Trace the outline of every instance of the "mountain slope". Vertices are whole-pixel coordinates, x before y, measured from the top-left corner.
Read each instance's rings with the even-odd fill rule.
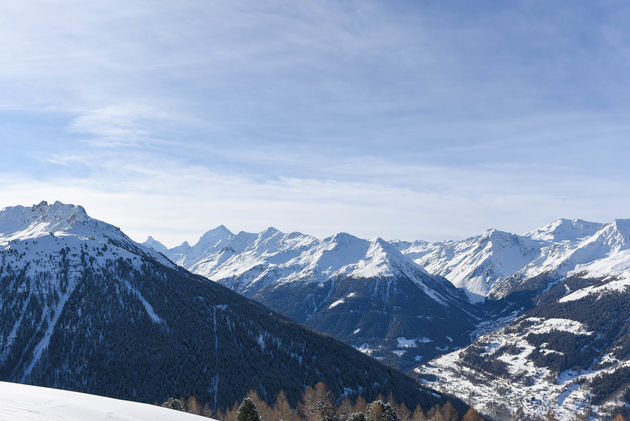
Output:
[[[65,421],[173,421],[208,421],[209,419],[195,415],[151,405],[56,389],[33,386],[14,383],[0,382],[0,419],[9,420],[46,421],[50,420]]]
[[[187,268],[279,311],[294,320],[331,335],[391,365],[405,370],[440,353],[469,344],[469,333],[474,330],[479,319],[478,310],[468,302],[465,295],[443,278],[431,275],[383,239],[364,240],[345,233],[340,233],[322,240],[299,233],[284,234],[272,227],[258,234],[227,234],[221,238],[228,242],[221,248],[209,248],[203,257],[192,258],[192,253],[179,261],[189,262]],[[176,259],[181,248],[165,253]],[[200,250],[201,241],[192,248]]]
[[[589,224],[586,235],[552,244],[541,249],[537,258],[510,277],[496,283],[493,287],[491,294],[497,297],[506,296],[517,291],[529,290],[540,292],[560,281],[564,277],[573,273],[582,273],[591,276],[603,276],[619,274],[630,267],[630,220],[619,219],[607,224]]]
[[[464,288],[474,301],[483,300],[497,280],[511,275],[533,260],[543,244],[530,238],[496,230],[489,230],[481,235],[461,241],[448,241],[441,243],[430,243],[422,242],[397,244],[401,251],[429,272],[445,277],[458,287]]]
[[[410,379],[331,338],[317,334],[224,287],[176,266],[162,255],[132,241],[117,228],[89,217],[81,207],[57,203],[50,205],[42,201],[38,206],[5,208],[0,214],[0,379],[75,390],[106,396],[150,402],[168,397],[193,395],[215,407],[229,407],[253,388],[265,399],[272,401],[280,389],[284,389],[290,401],[295,402],[305,386],[323,380],[336,395],[359,392],[369,398],[392,391],[399,399],[429,407],[443,398],[421,389]]]
[[[444,392],[451,392],[497,419],[521,419],[527,416],[543,417],[551,410],[558,419],[575,420],[590,417],[597,419],[611,419],[614,414],[621,412],[627,415],[626,403],[630,394],[630,271],[620,275],[595,278],[571,276],[537,298],[536,306],[504,328],[482,336],[470,346],[439,358],[416,369],[418,375],[428,380],[428,384]]]
[[[400,251],[431,273],[445,277],[456,286],[464,288],[473,301],[480,301],[487,297],[501,298],[520,291],[531,290],[537,293],[543,291],[548,285],[558,281],[571,272],[585,269],[592,264],[598,264],[603,270],[611,268],[610,262],[623,266],[614,270],[616,274],[624,268],[628,246],[628,220],[617,220],[607,224],[596,223],[577,219],[559,219],[521,236],[492,229],[480,235],[465,240],[430,243],[421,241],[413,242],[392,242]]]

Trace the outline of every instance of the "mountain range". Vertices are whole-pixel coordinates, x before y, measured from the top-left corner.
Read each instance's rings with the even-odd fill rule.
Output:
[[[380,238],[373,240],[361,239],[346,233],[339,233],[322,240],[299,233],[283,233],[271,227],[258,234],[244,233],[233,234],[222,225],[203,235],[194,246],[184,244],[166,251],[153,240],[144,244],[154,247],[179,265],[258,301],[313,329],[329,334],[395,367],[408,370],[438,354],[470,343],[470,334],[482,319],[480,309],[470,303],[465,293],[440,276],[430,274],[390,243]]]
[[[323,380],[336,397],[361,394],[368,399],[390,392],[400,400],[428,408],[449,398],[421,386],[412,379],[332,338],[315,332],[258,303],[176,265],[161,253],[133,241],[118,228],[90,217],[81,206],[43,202],[31,207],[16,206],[0,210],[0,380],[72,390],[144,402],[162,401],[170,396],[193,396],[215,408],[230,407],[253,389],[265,400],[271,403],[282,388],[291,403],[295,404],[305,387]],[[464,408],[463,403],[454,399],[457,408]]]
[[[488,298],[501,298],[519,289],[522,282],[544,275],[554,278],[561,278],[573,272],[585,271],[605,273],[620,273],[630,267],[627,235],[630,230],[630,220],[619,219],[606,224],[574,219],[559,219],[524,234],[514,234],[494,229],[463,240],[441,242],[364,240],[345,233],[340,233],[322,240],[297,232],[285,234],[272,227],[260,233],[241,232],[234,234],[222,225],[205,233],[193,247],[186,242],[176,247],[169,249],[151,237],[143,244],[163,254],[177,264],[205,277],[227,285],[240,292],[251,294],[272,284],[276,286],[293,282],[322,283],[334,278],[347,277],[362,279],[420,271],[438,284],[445,279],[464,292],[473,304]]]
[[[294,405],[305,387],[323,380],[337,397],[361,394],[368,399],[391,392],[400,400],[427,408],[450,399],[460,410],[470,403],[494,419],[528,419],[553,413],[561,419],[606,419],[617,413],[627,414],[630,389],[630,220],[619,219],[605,224],[563,218],[521,235],[492,230],[464,240],[439,242],[366,240],[342,232],[322,240],[302,233],[284,233],[272,228],[259,233],[232,233],[222,225],[204,234],[194,246],[185,243],[170,250],[152,238],[140,245],[114,226],[89,217],[81,206],[42,203],[31,207],[16,206],[0,210],[0,380],[35,384],[145,402],[160,401],[169,396],[195,396],[217,409],[232,405],[252,388],[271,403],[281,388]],[[394,369],[399,368],[426,384],[421,384]]]
[[[235,235],[222,226],[208,232],[193,247],[185,243],[172,249],[147,243],[179,265],[259,301],[302,323],[327,333],[391,365],[414,373],[417,377],[438,390],[456,395],[498,419],[541,417],[552,411],[562,419],[575,419],[588,413],[598,419],[623,410],[624,399],[630,398],[630,350],[626,351],[629,312],[630,258],[630,220],[618,219],[606,224],[574,219],[560,219],[523,234],[514,234],[492,229],[464,240],[443,242],[364,240],[342,233],[320,240],[301,233],[284,234],[272,228],[256,234],[242,232]]]

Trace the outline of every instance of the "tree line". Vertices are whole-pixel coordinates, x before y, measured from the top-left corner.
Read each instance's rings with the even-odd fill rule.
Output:
[[[331,393],[323,382],[319,382],[313,387],[306,387],[296,407],[291,406],[283,391],[279,392],[273,405],[267,404],[254,390],[250,391],[240,404],[236,401],[231,408],[214,412],[210,406],[200,404],[194,396],[177,400],[169,399],[162,406],[212,418],[222,421],[483,421],[484,419],[475,409],[469,408],[465,414],[461,415],[449,401],[442,405],[437,404],[425,412],[419,404],[412,410],[404,403],[397,403],[391,394],[386,398],[381,395],[374,401],[369,404],[362,396],[358,396],[353,402],[347,396],[337,402]]]

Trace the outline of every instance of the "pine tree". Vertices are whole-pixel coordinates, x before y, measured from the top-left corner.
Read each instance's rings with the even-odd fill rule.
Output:
[[[434,421],[444,421],[444,419],[441,412],[439,404],[437,404],[431,408],[430,409],[427,414],[426,418],[429,420]]]
[[[380,400],[377,400],[368,405],[366,412],[366,421],[400,421],[399,417],[391,405]]]
[[[360,413],[352,413],[347,419],[346,417],[346,421],[366,421],[366,417],[364,413],[362,412],[358,412]]]
[[[170,397],[161,405],[163,407],[180,411],[184,410],[183,406],[180,400]]]
[[[272,419],[272,414],[273,410],[267,404],[264,400],[260,398],[255,390],[249,390],[247,397],[252,400],[258,411],[260,418],[267,420]]]
[[[190,396],[187,400],[186,398],[185,404],[186,412],[199,415],[202,411],[202,407],[198,402],[195,396]]]
[[[408,408],[404,402],[399,404],[396,403],[392,401],[390,401],[390,405],[391,404],[401,420],[404,421],[409,421],[411,416],[411,412]]]
[[[261,421],[257,408],[253,401],[249,398],[245,398],[239,407],[237,411],[236,418],[237,421]]]
[[[317,421],[316,415],[317,411],[316,407],[317,401],[315,391],[312,387],[308,387],[303,391],[301,402],[299,406],[299,411],[301,418],[307,421]]]

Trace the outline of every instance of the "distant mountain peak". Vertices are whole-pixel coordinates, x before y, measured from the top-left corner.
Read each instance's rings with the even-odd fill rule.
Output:
[[[329,240],[334,243],[339,244],[349,244],[349,243],[361,241],[362,242],[367,241],[345,232],[341,232],[337,233],[325,240]]]
[[[156,240],[151,236],[148,236],[147,240],[142,244],[153,249],[159,252],[165,253],[169,249],[160,242]]]
[[[523,234],[535,240],[548,241],[573,241],[595,234],[604,224],[591,222],[576,218],[572,219],[564,218],[559,218],[532,231],[525,234]]]
[[[224,225],[220,225],[215,228],[208,231],[200,237],[197,243],[193,247],[198,249],[201,248],[211,248],[213,249],[217,247],[217,245],[233,238],[234,234],[228,229]]]
[[[208,231],[203,235],[205,236],[211,234],[224,234],[233,235],[233,233],[224,225],[222,224]]]
[[[281,231],[274,227],[270,226],[260,233],[262,237],[272,236],[281,233]]]

